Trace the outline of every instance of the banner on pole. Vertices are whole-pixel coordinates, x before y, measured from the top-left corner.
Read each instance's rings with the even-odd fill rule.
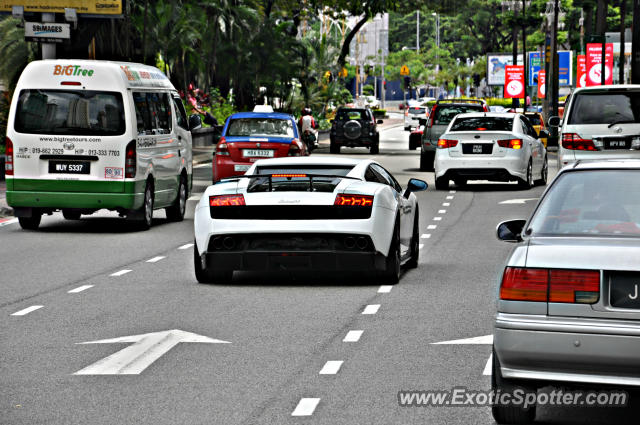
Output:
[[[507,65],[505,68],[505,75],[504,98],[524,98],[525,89],[524,70],[524,65]]]
[[[587,86],[586,79],[586,55],[577,55],[577,87],[579,88]]]
[[[544,70],[540,70],[538,74],[538,89],[537,94],[538,98],[544,99],[546,96],[546,73]]]
[[[601,64],[602,44],[598,43],[587,43],[586,66],[586,86],[596,86],[601,84],[602,62]],[[604,68],[605,76],[605,85],[611,85],[613,82],[613,43],[606,43],[605,50],[605,64]]]

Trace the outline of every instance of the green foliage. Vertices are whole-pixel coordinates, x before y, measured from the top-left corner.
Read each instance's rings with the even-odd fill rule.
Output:
[[[24,29],[18,27],[20,21],[9,16],[0,19],[0,80],[10,91],[14,88],[21,73],[24,68],[29,62],[35,58],[37,43],[26,43],[24,40]]]
[[[362,89],[364,95],[368,95],[369,96],[374,94],[374,89],[373,85],[369,84],[365,85],[364,85]]]

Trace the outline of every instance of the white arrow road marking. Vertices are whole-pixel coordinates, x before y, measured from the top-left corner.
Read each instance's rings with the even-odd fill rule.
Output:
[[[319,374],[324,375],[333,375],[337,374],[341,367],[343,363],[343,361],[327,361],[321,370],[320,370]]]
[[[295,409],[290,416],[311,416],[314,412],[316,408],[320,401],[320,398],[302,398],[299,402]]]
[[[22,316],[39,309],[43,307],[42,305],[35,305],[24,309],[11,314],[11,316]]]
[[[206,343],[231,343],[227,341],[215,339],[176,329],[172,330],[101,340],[79,343],[80,344],[135,343],[74,373],[74,375],[132,375],[139,374],[177,344],[183,342]]]
[[[523,199],[512,199],[499,202],[499,204],[524,204],[528,201],[536,201],[539,199],[537,198],[525,198]]]
[[[493,336],[491,333],[490,335],[474,337],[470,338],[454,340],[440,342],[432,343],[432,345],[463,345],[467,344],[474,345],[485,345],[483,344],[489,345],[493,344]]]
[[[488,376],[490,376],[492,373],[492,356],[491,354],[487,362],[483,371],[483,375]]]
[[[179,247],[178,249],[181,250],[185,250],[190,248],[194,246],[194,244],[193,243],[189,243]]]

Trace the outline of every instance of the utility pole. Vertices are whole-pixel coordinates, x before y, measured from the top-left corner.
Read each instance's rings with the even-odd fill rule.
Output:
[[[518,45],[518,35],[517,26],[515,21],[517,17],[514,9],[514,15],[513,32],[512,36],[513,40],[513,47],[512,51],[513,57],[513,65],[517,65]],[[512,108],[514,108],[515,109],[518,105],[518,99],[513,97],[512,102]],[[526,82],[525,80],[525,84],[526,86]]]
[[[605,33],[606,31],[606,21],[608,1],[602,0],[598,0],[597,6],[596,29],[597,34],[601,37],[601,85],[604,86],[606,81],[606,37]]]
[[[526,111],[527,101],[527,90],[528,86],[527,71],[527,61],[526,38],[526,25],[527,21],[526,16],[526,0],[522,0],[522,26],[523,48],[523,59],[524,81],[524,97],[523,101],[524,105],[524,111]]]
[[[419,52],[420,48],[419,39],[419,28],[420,16],[420,12],[421,11],[417,10],[417,14],[416,31],[416,52]]]
[[[557,43],[557,30],[558,26],[559,4],[558,5],[559,0],[555,0],[554,4],[553,21],[551,31],[551,39],[550,78],[546,79],[547,88],[551,98],[551,116],[558,116],[558,87],[559,83],[558,68]],[[551,129],[550,138],[557,143],[552,143],[552,146],[557,145],[558,131],[558,127],[554,126]]]
[[[627,0],[620,0],[620,13],[621,17],[620,24],[620,52],[619,75],[619,79],[618,84],[624,84],[625,82],[624,78],[625,70],[625,26],[626,10],[626,6]]]
[[[632,84],[640,84],[640,0],[633,0],[633,12],[632,35],[632,57],[631,62],[632,80]]]
[[[56,43],[42,43],[41,47],[42,55],[42,59],[56,59]],[[55,22],[55,13],[42,13],[42,23],[50,23]]]

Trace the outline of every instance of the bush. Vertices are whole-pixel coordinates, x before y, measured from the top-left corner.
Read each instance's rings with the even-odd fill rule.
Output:
[[[320,120],[319,121],[319,128],[317,128],[321,131],[329,130],[331,127],[331,123],[326,119],[322,119]]]
[[[373,85],[369,84],[365,85],[364,85],[362,89],[364,95],[369,96],[374,94],[374,89]]]
[[[378,119],[384,118],[386,115],[386,109],[374,109],[373,112],[375,118]]]

